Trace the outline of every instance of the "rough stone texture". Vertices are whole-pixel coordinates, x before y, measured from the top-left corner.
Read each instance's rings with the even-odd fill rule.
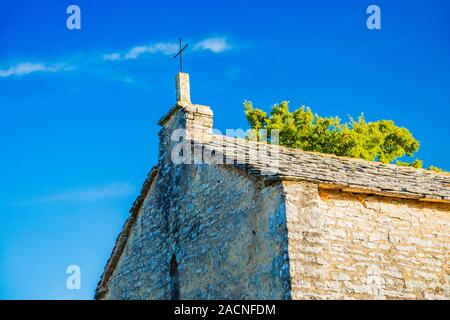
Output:
[[[450,236],[450,204],[420,202],[415,200],[409,200],[349,193],[331,189],[319,189],[317,184],[304,182],[283,182],[286,200],[289,246],[290,269],[293,299],[450,299],[450,273],[449,258]]]
[[[176,77],[176,96],[177,100],[175,101],[180,102],[189,103],[191,102],[190,97],[190,88],[189,75],[185,73],[178,73]]]
[[[298,180],[337,186],[353,192],[368,193],[398,197],[418,199],[424,201],[433,201],[450,202],[450,174],[433,172],[428,170],[403,167],[358,159],[348,158],[288,148],[264,143],[231,138],[219,135],[214,136],[203,142],[204,148],[215,150],[226,158],[228,163],[233,163],[230,159],[242,164],[250,173],[259,175],[263,172],[271,172],[272,178],[288,180]]]
[[[161,126],[158,165],[150,172],[116,243],[96,291],[96,299],[248,299],[450,299],[449,245],[450,241],[450,175],[292,149],[212,134],[213,114],[209,107],[190,103],[188,99],[179,99],[176,105],[158,122]],[[179,95],[187,97],[182,91],[189,87],[189,78],[180,74],[177,80]]]
[[[97,290],[97,299],[169,299],[171,289],[170,264],[174,254],[178,265],[179,299],[285,299],[290,297],[286,221],[281,183],[266,185],[262,178],[249,175],[231,166],[199,164],[174,164],[171,160],[171,154],[178,141],[172,141],[171,136],[173,131],[181,127],[191,129],[208,128],[213,123],[205,116],[204,121],[193,121],[199,108],[186,108],[177,106],[170,117],[162,120],[163,127],[160,133],[160,152],[157,173],[152,173],[143,188],[144,196],[133,206],[132,217],[125,226]],[[202,118],[208,111],[200,108]]]
[[[159,174],[136,219],[126,245],[111,277],[106,294],[101,298],[112,299],[169,299],[169,263],[174,253],[179,266],[180,299],[247,299],[251,298],[270,299],[282,299],[290,297],[287,255],[286,223],[280,183],[265,187],[262,183],[233,170],[205,165],[178,165],[164,175]]]

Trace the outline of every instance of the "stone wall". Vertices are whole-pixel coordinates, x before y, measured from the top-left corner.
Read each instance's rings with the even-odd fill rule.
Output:
[[[351,193],[330,189],[321,189],[315,183],[293,182],[283,182],[286,201],[288,227],[290,267],[293,299],[450,299],[450,272],[449,259],[450,235],[450,204],[426,202],[415,200]]]
[[[222,166],[198,165],[178,165],[164,175],[159,175],[155,180],[135,222],[125,247],[110,279],[105,299],[171,299],[174,283],[178,286],[180,299],[282,299],[290,297],[284,208],[280,184],[266,186],[260,181],[248,177],[235,169],[228,170]],[[170,263],[174,256],[177,264],[177,279],[171,279]]]
[[[190,134],[201,135],[210,131],[212,120],[207,107],[192,105],[184,107],[177,104],[161,122],[159,162],[156,175],[143,190],[143,199],[134,206],[130,229],[124,228],[98,288],[96,298],[102,299],[290,299],[290,282],[287,251],[288,247],[284,201],[281,182],[266,184],[263,178],[250,175],[232,166],[220,165],[173,163],[171,156],[179,142],[172,139],[172,133],[179,128],[187,128]],[[121,250],[120,243],[125,243]]]
[[[450,236],[450,175],[293,149],[212,134],[213,114],[209,107],[190,103],[188,74],[177,75],[177,104],[159,121],[161,125],[158,164],[150,173],[119,237],[95,293],[97,299],[437,299],[450,299],[450,275],[449,258]]]

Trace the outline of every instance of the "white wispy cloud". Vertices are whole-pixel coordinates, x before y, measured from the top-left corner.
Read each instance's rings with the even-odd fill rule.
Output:
[[[112,61],[117,61],[121,59],[121,57],[120,53],[110,53],[112,54],[107,54],[103,55],[103,59],[105,60]]]
[[[50,204],[82,202],[93,201],[102,199],[111,198],[129,195],[136,190],[128,183],[119,182],[101,186],[97,186],[79,189],[66,190],[57,193],[40,196],[20,203],[22,205],[35,205]]]
[[[211,51],[215,53],[220,53],[230,49],[231,47],[230,45],[227,41],[225,37],[215,37],[213,38],[208,38],[203,40],[199,42],[194,45],[194,50],[206,50]]]
[[[105,54],[103,56],[103,60],[108,61],[134,60],[146,54],[155,54],[172,55],[177,53],[179,48],[178,43],[165,42],[153,43],[155,44],[137,46],[133,47],[127,51],[123,52],[116,52]],[[76,67],[65,63],[54,64],[48,63],[41,63],[23,62],[4,69],[0,69],[0,78],[3,78],[15,76],[22,76],[38,72],[43,72],[54,73],[76,69]],[[210,37],[194,43],[192,46],[194,51],[209,51],[215,53],[220,53],[232,48],[225,37]]]
[[[179,49],[179,43],[160,42],[154,44],[138,46],[132,48],[126,52],[122,53],[116,52],[103,55],[103,59],[108,61],[112,61],[131,60],[138,59],[141,55],[148,54],[154,54],[158,53],[166,55],[172,55],[177,53]],[[231,45],[227,41],[226,37],[214,37],[212,38],[208,38],[193,44],[193,49],[196,51],[210,51],[216,53],[220,53],[225,51],[231,49]]]
[[[176,44],[172,43],[158,43],[153,45],[147,46],[140,46],[132,48],[129,52],[125,54],[124,58],[127,59],[135,59],[139,57],[141,55],[145,53],[161,53],[165,55],[169,55],[174,54],[177,52],[178,48]]]
[[[42,63],[32,63],[27,62],[23,63],[20,63],[9,68],[0,70],[0,77],[21,76],[36,72],[53,72],[66,71],[74,69],[74,67],[66,64],[56,64],[50,65]]]
[[[112,61],[127,60],[131,60],[139,58],[142,54],[149,54],[160,53],[166,55],[171,55],[177,53],[178,47],[176,43],[156,43],[156,44],[137,46],[132,48],[128,51],[122,54],[120,53],[112,53],[103,55],[104,60]]]

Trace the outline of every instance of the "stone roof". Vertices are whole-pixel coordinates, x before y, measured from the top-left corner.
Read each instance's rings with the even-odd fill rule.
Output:
[[[224,158],[234,159],[234,165],[246,170],[251,174],[262,175],[271,180],[275,179],[300,180],[319,183],[322,187],[340,188],[344,191],[417,199],[427,201],[450,202],[450,173],[439,173],[428,170],[400,166],[358,159],[342,157],[314,152],[307,152],[299,149],[295,149],[218,135],[213,135],[209,142],[204,143],[206,150],[220,152]],[[238,164],[237,158],[242,158]]]

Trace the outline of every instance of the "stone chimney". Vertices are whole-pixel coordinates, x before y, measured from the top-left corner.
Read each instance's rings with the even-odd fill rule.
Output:
[[[211,138],[212,134],[213,118],[213,113],[210,107],[191,103],[190,97],[190,83],[188,74],[179,72],[176,77],[176,103],[162,119],[157,123],[162,127],[159,134],[160,138],[160,145],[159,160],[164,161],[170,153],[175,145],[179,144],[182,140],[188,141],[189,140],[194,144],[198,145]]]
[[[191,104],[190,97],[190,91],[189,74],[181,72],[177,74],[176,79],[176,101],[179,102]]]

